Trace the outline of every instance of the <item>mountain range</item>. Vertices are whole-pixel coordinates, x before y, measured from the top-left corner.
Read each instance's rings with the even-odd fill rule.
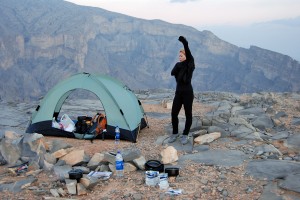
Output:
[[[267,91],[280,92],[293,92],[300,91],[300,63],[289,56],[255,46],[248,48],[242,48],[220,39],[210,31],[206,30],[201,31],[189,26],[168,23],[160,20],[146,20],[132,17],[98,8],[89,7],[76,5],[62,0],[0,0],[0,77],[2,81],[0,88],[0,100],[26,100],[37,99],[46,94],[48,90],[60,81],[76,73],[83,72],[107,74],[123,82],[130,88],[134,90],[158,88],[167,88],[174,89],[176,83],[170,73],[178,59],[178,52],[182,45],[177,39],[181,35],[186,37],[195,60],[196,67],[193,78],[193,86],[195,91],[224,91],[241,93]]]

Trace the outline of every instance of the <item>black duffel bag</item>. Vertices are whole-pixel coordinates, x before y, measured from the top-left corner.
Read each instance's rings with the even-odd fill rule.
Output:
[[[75,123],[76,130],[75,132],[77,133],[84,134],[89,130],[92,125],[93,121],[92,123],[92,117],[84,116],[78,116],[76,124]]]

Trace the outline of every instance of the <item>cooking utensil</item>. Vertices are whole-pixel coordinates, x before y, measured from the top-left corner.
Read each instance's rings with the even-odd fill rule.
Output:
[[[145,170],[150,171],[148,170],[163,172],[164,170],[164,163],[163,165],[160,161],[156,160],[148,160],[145,164]]]
[[[165,173],[167,173],[169,177],[176,176],[180,175],[179,174],[179,168],[177,167],[167,167],[169,168],[165,168]]]

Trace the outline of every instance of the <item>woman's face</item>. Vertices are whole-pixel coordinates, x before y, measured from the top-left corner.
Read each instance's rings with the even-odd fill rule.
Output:
[[[184,53],[180,52],[179,55],[179,61],[182,62],[186,60],[186,57]]]

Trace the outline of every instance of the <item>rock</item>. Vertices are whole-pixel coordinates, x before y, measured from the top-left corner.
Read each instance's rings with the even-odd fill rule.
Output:
[[[246,126],[250,123],[247,121],[248,120],[242,117],[230,117],[229,119],[229,123],[232,125],[244,125]]]
[[[7,163],[7,162],[3,156],[2,155],[1,150],[0,152],[0,166],[8,164]]]
[[[141,155],[141,153],[139,149],[135,148],[133,149],[126,149],[121,152],[124,162],[133,161],[135,159],[140,157]]]
[[[100,163],[103,162],[104,158],[104,154],[102,153],[95,153],[90,160],[87,165],[87,167],[88,167],[93,170],[96,169],[97,165],[98,167]]]
[[[52,153],[52,157],[53,156],[58,159],[59,158],[60,158],[64,156],[73,150],[75,149],[73,148],[69,148],[67,149],[61,149],[56,151]]]
[[[296,134],[292,135],[285,141],[284,146],[285,146],[291,150],[295,151],[299,153],[300,153],[300,134]]]
[[[215,150],[210,150],[192,154],[188,154],[184,155],[179,158],[178,163],[181,164],[185,163],[188,160],[193,160],[193,162],[199,163],[203,163],[209,165],[230,166],[228,167],[241,165],[247,157],[247,155],[241,151],[233,150],[225,150],[217,149]]]
[[[45,171],[51,171],[54,167],[54,165],[50,163],[49,163],[45,160],[44,159],[43,168]]]
[[[83,151],[85,150],[74,150],[64,156],[60,158],[60,159],[65,161],[67,164],[72,166],[76,165],[80,165],[84,163],[88,163],[90,159],[90,157]]]
[[[292,121],[292,125],[296,126],[299,125],[300,125],[300,118],[298,117],[293,117]]]
[[[137,167],[133,164],[128,162],[124,162],[124,172],[132,172],[137,170]]]
[[[211,133],[199,136],[194,139],[194,142],[198,144],[204,144],[209,143],[221,137],[221,133],[219,132],[214,132],[212,133]]]
[[[53,171],[54,169],[54,173],[58,176],[60,180],[64,180],[66,176],[67,177],[69,176],[68,172],[72,170],[72,167],[69,165],[64,165],[62,166],[54,166]]]
[[[67,149],[72,147],[72,145],[66,143],[62,140],[53,140],[51,144],[50,153],[53,153],[59,150],[63,149]]]
[[[60,197],[59,193],[58,193],[57,189],[50,189],[50,193],[55,197]]]
[[[265,129],[270,128],[274,127],[274,124],[272,120],[269,116],[265,115],[260,115],[262,116],[257,117],[252,123],[253,126],[261,130],[267,130]]]
[[[300,193],[300,173],[296,174],[290,173],[292,174],[288,174],[286,178],[284,180],[280,180],[279,184],[279,188],[280,187],[287,190],[293,191],[299,193]]]
[[[283,117],[287,117],[287,114],[285,112],[281,111],[277,113],[276,113],[274,117],[276,119]]]
[[[109,171],[109,166],[105,164],[104,164],[100,165],[100,166],[98,171],[105,172]]]
[[[31,177],[30,177],[28,178],[27,178],[17,181],[13,183],[4,184],[0,184],[0,192],[6,190],[10,191],[14,193],[20,192],[24,189],[28,187],[34,182],[38,179]]]
[[[223,134],[226,135],[226,131],[222,128],[217,126],[210,126],[207,131],[208,133],[219,132],[221,133],[222,136]]]
[[[236,114],[239,115],[250,116],[248,115],[259,116],[261,115],[266,113],[265,112],[262,108],[258,107],[251,107],[253,108],[249,108],[241,110],[236,111]]]
[[[67,195],[66,191],[62,188],[58,188],[57,191],[60,195],[64,197],[65,196]]]
[[[74,166],[71,168],[80,170],[84,173],[82,174],[86,174],[90,173],[90,169],[84,166]]]
[[[77,180],[65,179],[67,189],[69,194],[74,195],[76,195],[77,194],[76,189],[77,184]]]
[[[84,184],[79,183],[78,182],[76,187],[77,189],[77,195],[81,196],[82,195],[86,195],[87,194],[87,190],[86,189],[83,185]]]
[[[274,134],[271,138],[271,139],[276,140],[285,139],[289,137],[290,133],[287,131],[279,131],[281,132],[276,132],[276,134]]]
[[[9,136],[7,139],[6,137],[0,141],[0,150],[4,158],[9,164],[14,165],[18,163],[16,162],[20,159],[22,151],[22,145],[23,137],[15,137],[10,135],[11,134],[5,133],[9,135]],[[10,139],[11,138],[13,139]]]
[[[254,132],[253,129],[249,128],[244,125],[238,125],[240,126],[236,126],[231,132],[230,135],[238,138],[242,138],[247,137],[247,136],[252,134]]]
[[[115,162],[115,155],[113,155],[110,153],[106,152],[105,154],[104,152],[104,161],[109,162],[109,163],[114,164]]]
[[[300,173],[300,163],[294,162],[294,161],[274,160],[253,160],[248,163],[248,164],[246,169],[248,174],[249,174],[259,179],[265,179],[269,180],[280,179],[288,176],[288,174],[296,173]]]
[[[276,148],[271,144],[264,144],[260,146],[258,146],[254,149],[256,149],[256,152],[264,152],[261,154],[266,153],[270,153],[277,154],[281,156],[282,156],[282,153]]]
[[[144,156],[140,156],[140,157],[133,160],[133,163],[141,170],[145,170],[145,166],[146,160]]]
[[[58,160],[55,165],[56,166],[61,166],[66,165],[66,162],[63,160]]]
[[[212,119],[211,119],[204,117],[202,120],[202,125],[206,127],[211,126],[212,126]]]
[[[31,133],[25,133],[24,136],[24,138],[22,142],[22,156],[33,157],[44,155],[46,152],[45,144],[44,140],[44,136],[40,134],[35,133],[29,134]]]
[[[13,131],[5,131],[4,136],[5,139],[14,140],[16,140],[21,138],[24,136],[21,134],[19,134]]]
[[[170,110],[172,109],[173,102],[170,102],[166,103],[166,108]]]
[[[264,186],[263,192],[259,199],[260,200],[270,200],[268,199],[277,200],[283,200],[281,199],[283,198],[276,194],[279,193],[277,185],[277,183],[272,181],[269,181],[266,186]]]
[[[99,183],[101,181],[97,178],[93,177],[89,177],[86,175],[85,175],[78,181],[87,189],[91,189]]]
[[[168,146],[168,147],[161,151],[162,161],[163,164],[169,164],[177,161],[178,159],[177,150],[172,146]]]
[[[44,154],[44,156],[45,161],[47,161],[49,163],[54,165],[55,163],[56,165],[57,158],[56,160],[56,156],[55,158],[52,154],[49,153],[48,153]]]
[[[283,123],[278,119],[274,118],[272,119],[275,127],[278,127],[283,125]]]

